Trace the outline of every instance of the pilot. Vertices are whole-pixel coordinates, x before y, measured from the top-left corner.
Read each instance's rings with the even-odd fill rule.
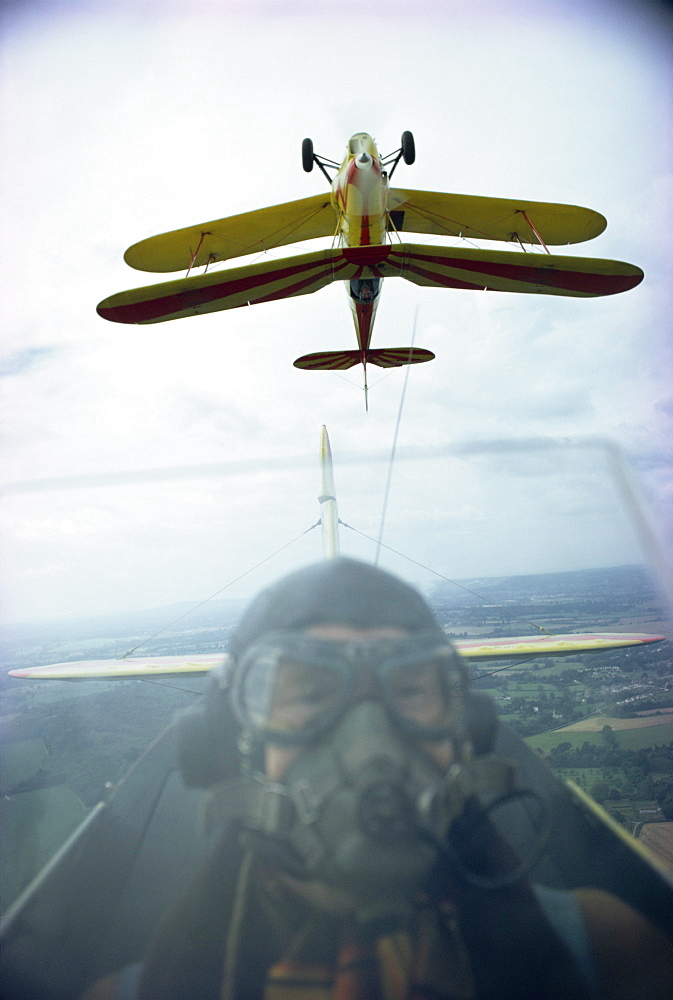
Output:
[[[368,279],[353,279],[350,284],[352,297],[363,304],[368,304],[372,302],[378,289],[379,282],[374,283],[374,280]]]
[[[465,667],[420,594],[387,571],[341,557],[293,573],[259,594],[245,613],[230,643],[230,664],[211,679],[209,695],[182,722],[182,764],[185,781],[210,788],[205,822],[222,832],[212,856],[160,928],[144,961],[91,987],[85,1000],[506,1000],[579,1000],[583,998],[655,1000],[673,995],[673,950],[665,936],[625,903],[599,890],[556,891],[534,885],[526,875],[536,853],[518,853],[497,826],[498,805],[518,803],[527,793],[516,785],[511,765],[490,753],[496,721],[490,703],[470,692]],[[531,816],[532,841],[543,836],[532,793],[524,813]]]

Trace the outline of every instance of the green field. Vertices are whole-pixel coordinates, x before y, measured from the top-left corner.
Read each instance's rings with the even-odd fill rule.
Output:
[[[543,678],[561,675],[571,669],[581,670],[583,665],[578,660],[566,659],[565,657],[555,663],[551,666],[547,667],[542,667],[538,670],[533,671],[533,676]]]
[[[601,733],[583,732],[553,731],[525,738],[525,742],[532,748],[547,753],[560,744],[566,742],[570,743],[573,748],[581,748],[585,742],[599,746],[605,746],[605,742]]]
[[[554,768],[554,773],[559,777],[563,779],[569,779],[587,791],[589,791],[595,783],[603,780],[618,785],[623,776],[620,768]]]
[[[508,696],[537,697],[541,691],[547,693],[558,694],[558,688],[555,684],[545,683],[541,680],[527,682],[510,682],[507,691]]]
[[[614,730],[618,745],[624,750],[634,751],[644,748],[670,744],[673,740],[673,723],[663,723],[658,725],[620,730]],[[555,747],[564,742],[569,742],[573,748],[580,748],[586,742],[600,746],[605,746],[604,738],[600,732],[558,730],[526,738],[525,742],[534,749],[547,753]]]
[[[617,742],[622,749],[635,751],[639,749],[670,744],[673,740],[673,723],[663,723],[658,725],[634,729],[616,731]]]

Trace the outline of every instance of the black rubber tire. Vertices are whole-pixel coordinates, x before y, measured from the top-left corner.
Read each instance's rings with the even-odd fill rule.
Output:
[[[302,164],[305,172],[310,172],[313,170],[314,160],[313,141],[309,138],[305,138],[302,143]]]
[[[415,144],[413,135],[409,130],[402,133],[401,141],[402,157],[406,165],[410,165],[414,163],[415,159]]]

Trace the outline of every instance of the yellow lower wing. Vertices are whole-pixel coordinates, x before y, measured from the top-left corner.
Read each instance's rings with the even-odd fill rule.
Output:
[[[131,246],[124,254],[125,262],[137,269],[154,272],[172,272],[230,259],[305,240],[333,235],[336,227],[336,216],[328,194],[294,201],[150,237]]]
[[[503,638],[454,640],[454,644],[464,658],[471,660],[488,660],[504,658],[564,656],[570,654],[601,652],[613,649],[663,641],[666,636],[642,633],[582,633],[578,634],[538,635]]]
[[[388,198],[388,208],[393,228],[400,232],[410,232],[475,239],[558,245],[581,242],[595,238],[605,229],[607,222],[601,214],[589,209],[570,205],[398,189],[391,189]]]
[[[143,657],[115,660],[99,660],[62,663],[8,671],[11,676],[34,680],[43,679],[84,680],[137,679],[173,675],[203,675],[226,660],[226,654],[202,654],[191,656],[173,656]],[[483,660],[543,656],[562,656],[570,653],[595,652],[662,641],[665,636],[639,633],[588,633],[586,634],[540,635],[491,639],[455,640],[454,644],[464,658],[471,660]]]
[[[104,680],[117,679],[124,680],[175,675],[203,675],[224,661],[224,656],[219,654],[198,654],[191,656],[164,656],[67,662],[10,671],[11,676],[28,679],[83,680]]]

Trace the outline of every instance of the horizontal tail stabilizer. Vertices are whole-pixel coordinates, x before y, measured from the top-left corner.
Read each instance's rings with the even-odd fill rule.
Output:
[[[422,348],[406,347],[399,348],[371,349],[367,352],[367,362],[383,368],[388,368],[420,363],[433,360],[436,356],[430,351]]]
[[[363,361],[362,353],[358,350],[345,350],[341,351],[318,352],[302,356],[293,363],[295,367],[305,370],[346,370]],[[402,347],[398,348],[371,349],[366,352],[366,363],[370,363],[383,368],[389,368],[420,363],[432,360],[436,357],[431,351],[421,348]]]
[[[345,370],[349,369],[362,361],[361,351],[356,350],[317,352],[302,356],[294,361],[294,366],[304,370]]]

